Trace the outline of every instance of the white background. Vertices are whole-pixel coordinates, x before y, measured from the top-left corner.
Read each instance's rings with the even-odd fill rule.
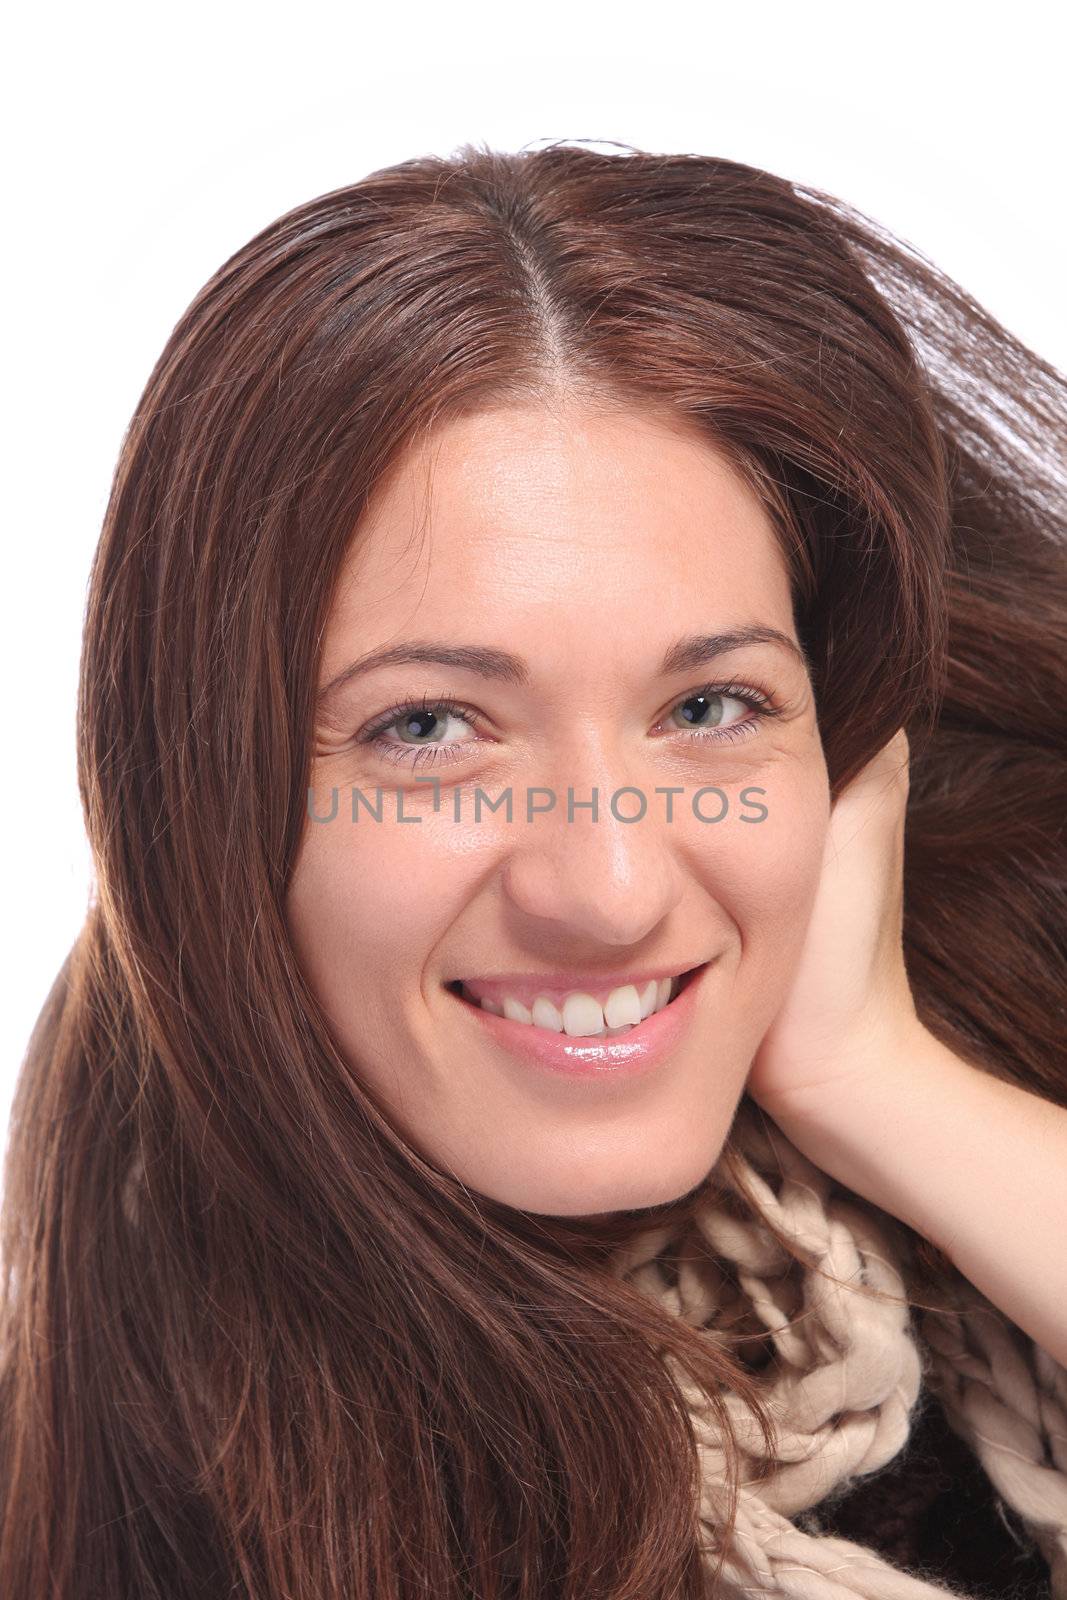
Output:
[[[21,7],[9,28],[3,134],[6,247],[0,256],[7,321],[4,505],[2,821],[6,870],[0,1060],[0,1132],[35,1015],[84,918],[91,873],[76,783],[73,712],[86,581],[123,432],[154,361],[179,315],[217,265],[288,208],[393,162],[482,139],[503,150],[566,139],[725,155],[841,195],[932,258],[1029,345],[1062,369],[1066,366],[1063,57],[1050,33],[1056,8],[1029,3],[986,9],[958,3],[819,4],[583,6],[579,4],[387,6],[379,16],[351,5],[97,4]]]

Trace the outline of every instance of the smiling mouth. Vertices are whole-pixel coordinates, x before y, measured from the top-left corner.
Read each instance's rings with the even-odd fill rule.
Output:
[[[534,1021],[531,1012],[527,1011],[525,1016],[514,1015],[509,1019],[531,1028],[537,1033],[569,1036],[576,1039],[614,1037],[622,1036],[632,1032],[661,1011],[668,1010],[693,979],[708,966],[706,962],[680,974],[671,981],[669,997],[664,1004],[655,1007],[638,1021],[612,1028],[605,1025],[587,1032],[575,1032],[568,1035],[560,1012],[552,1005],[549,1010],[538,1012],[538,1020]],[[445,989],[464,1004],[475,1010],[491,1009],[466,992],[463,980],[457,979],[444,985]],[[499,1006],[494,1014],[501,1015]]]

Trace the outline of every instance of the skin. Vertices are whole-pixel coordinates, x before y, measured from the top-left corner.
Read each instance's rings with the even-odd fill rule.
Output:
[[[307,824],[286,907],[297,956],[353,1070],[417,1149],[481,1194],[535,1214],[580,1216],[663,1203],[690,1191],[717,1160],[760,1044],[791,989],[820,881],[831,809],[812,686],[802,662],[777,644],[749,644],[692,671],[661,677],[664,651],[682,636],[759,623],[796,638],[787,568],[774,527],[756,496],[696,429],[637,411],[603,413],[571,403],[559,408],[500,408],[444,426],[390,476],[357,530],[329,615],[319,686],[370,650],[415,639],[506,648],[529,662],[529,684],[509,684],[440,665],[387,666],[353,679],[317,718],[312,779],[314,814],[328,816],[334,786],[342,798],[332,822]],[[573,1082],[516,1062],[442,984],[517,971],[684,969],[714,957],[690,1029],[661,1067],[631,1082]],[[461,759],[402,765],[358,738],[393,706],[424,695],[458,700],[464,717],[444,713],[443,741]],[[760,721],[739,699],[712,700],[726,724],[755,722],[733,741],[699,737],[682,711],[710,683],[762,690],[782,713]],[[727,792],[728,816],[712,825],[693,816],[690,794],[711,784]],[[432,737],[400,718],[382,737],[411,763]],[[631,825],[613,817],[608,797],[628,784],[648,798],[644,819]],[[386,794],[382,822],[349,820],[351,787]],[[511,787],[515,814],[472,811],[474,785],[493,797]],[[743,788],[759,786],[768,815],[757,825],[740,822]],[[526,790],[553,789],[557,808],[526,823]],[[579,802],[599,790],[601,809],[565,815],[568,785]],[[682,787],[669,823],[660,786]],[[415,773],[440,779],[440,809]],[[627,795],[618,809],[633,816],[638,800]],[[469,789],[454,820],[455,787]]]

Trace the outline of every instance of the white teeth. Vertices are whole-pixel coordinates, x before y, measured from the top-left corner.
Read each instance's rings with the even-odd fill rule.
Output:
[[[562,1014],[552,1001],[544,996],[539,996],[534,1002],[531,1013],[533,1025],[559,1033],[564,1030],[564,1023]]]
[[[603,1006],[588,993],[579,992],[567,996],[561,1010],[546,995],[536,997],[531,1008],[507,995],[501,1004],[487,997],[479,1002],[483,1009],[516,1022],[575,1037],[606,1035],[612,1037],[628,1031],[654,1013],[664,1008],[678,991],[679,977],[650,981],[640,989],[631,983],[611,990]]]
[[[608,1028],[614,1029],[627,1024],[632,1025],[639,1023],[642,1019],[639,995],[635,985],[629,984],[614,990],[608,997],[604,1007],[604,1019]]]
[[[640,992],[640,1008],[642,1021],[656,1008],[658,999],[658,983],[654,980],[650,980]]]
[[[605,1021],[603,1008],[594,998],[584,993],[570,994],[565,999],[562,1010],[563,1028],[566,1033],[572,1036],[585,1036],[601,1034],[605,1031]]]

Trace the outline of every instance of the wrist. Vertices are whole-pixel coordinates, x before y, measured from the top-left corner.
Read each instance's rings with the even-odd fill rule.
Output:
[[[824,1046],[815,1057],[801,1064],[771,1092],[758,1094],[758,1103],[775,1118],[804,1116],[813,1119],[832,1116],[844,1095],[867,1075],[874,1075],[883,1082],[899,1070],[908,1073],[909,1065],[940,1046],[919,1019],[909,992],[904,1003],[876,1010],[869,1007],[847,1031],[839,1032],[829,1047]]]
[[[904,1012],[889,1023],[871,1024],[855,1031],[817,1081],[808,1082],[760,1104],[802,1154],[838,1182],[920,1232],[926,1232],[914,1186],[903,1178],[915,1126],[941,1127],[955,1091],[951,1074],[961,1066],[957,1058],[930,1033],[914,1013]]]

